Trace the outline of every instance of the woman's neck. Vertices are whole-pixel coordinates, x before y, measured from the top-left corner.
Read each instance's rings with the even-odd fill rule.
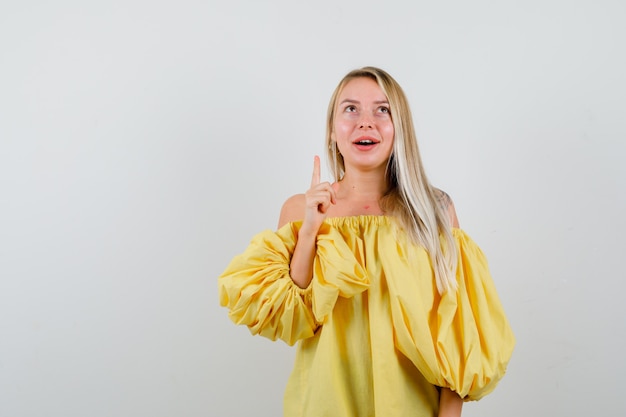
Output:
[[[338,198],[352,200],[368,200],[377,201],[384,195],[387,190],[387,186],[385,177],[378,174],[359,173],[357,174],[346,174],[339,183]]]

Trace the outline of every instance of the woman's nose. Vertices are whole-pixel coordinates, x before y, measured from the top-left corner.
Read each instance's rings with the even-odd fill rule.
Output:
[[[359,122],[359,128],[372,128],[372,123],[370,119],[366,117],[362,117]]]

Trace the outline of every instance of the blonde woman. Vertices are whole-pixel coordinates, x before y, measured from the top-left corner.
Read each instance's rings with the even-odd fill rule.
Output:
[[[258,233],[244,253],[234,258],[219,279],[220,303],[229,308],[232,321],[249,326],[252,333],[298,345],[295,365],[284,396],[284,416],[353,416],[460,416],[463,401],[477,400],[492,391],[505,372],[515,341],[500,303],[481,250],[459,227],[453,203],[446,194],[430,185],[421,162],[407,99],[398,83],[382,69],[367,67],[348,73],[338,85],[329,103],[326,144],[335,182],[320,182],[320,159],[315,156],[311,186],[306,193],[293,196],[283,204],[277,230]]]

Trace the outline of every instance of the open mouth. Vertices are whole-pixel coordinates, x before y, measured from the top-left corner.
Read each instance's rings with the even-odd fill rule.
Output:
[[[375,145],[379,143],[380,142],[376,140],[371,138],[360,138],[353,142],[353,144],[360,146],[364,146],[366,147]]]

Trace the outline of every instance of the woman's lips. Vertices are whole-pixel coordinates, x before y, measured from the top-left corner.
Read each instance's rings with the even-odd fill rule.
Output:
[[[358,149],[363,150],[369,150],[380,142],[378,139],[371,137],[367,137],[363,136],[365,137],[360,137],[353,141],[353,145]]]

